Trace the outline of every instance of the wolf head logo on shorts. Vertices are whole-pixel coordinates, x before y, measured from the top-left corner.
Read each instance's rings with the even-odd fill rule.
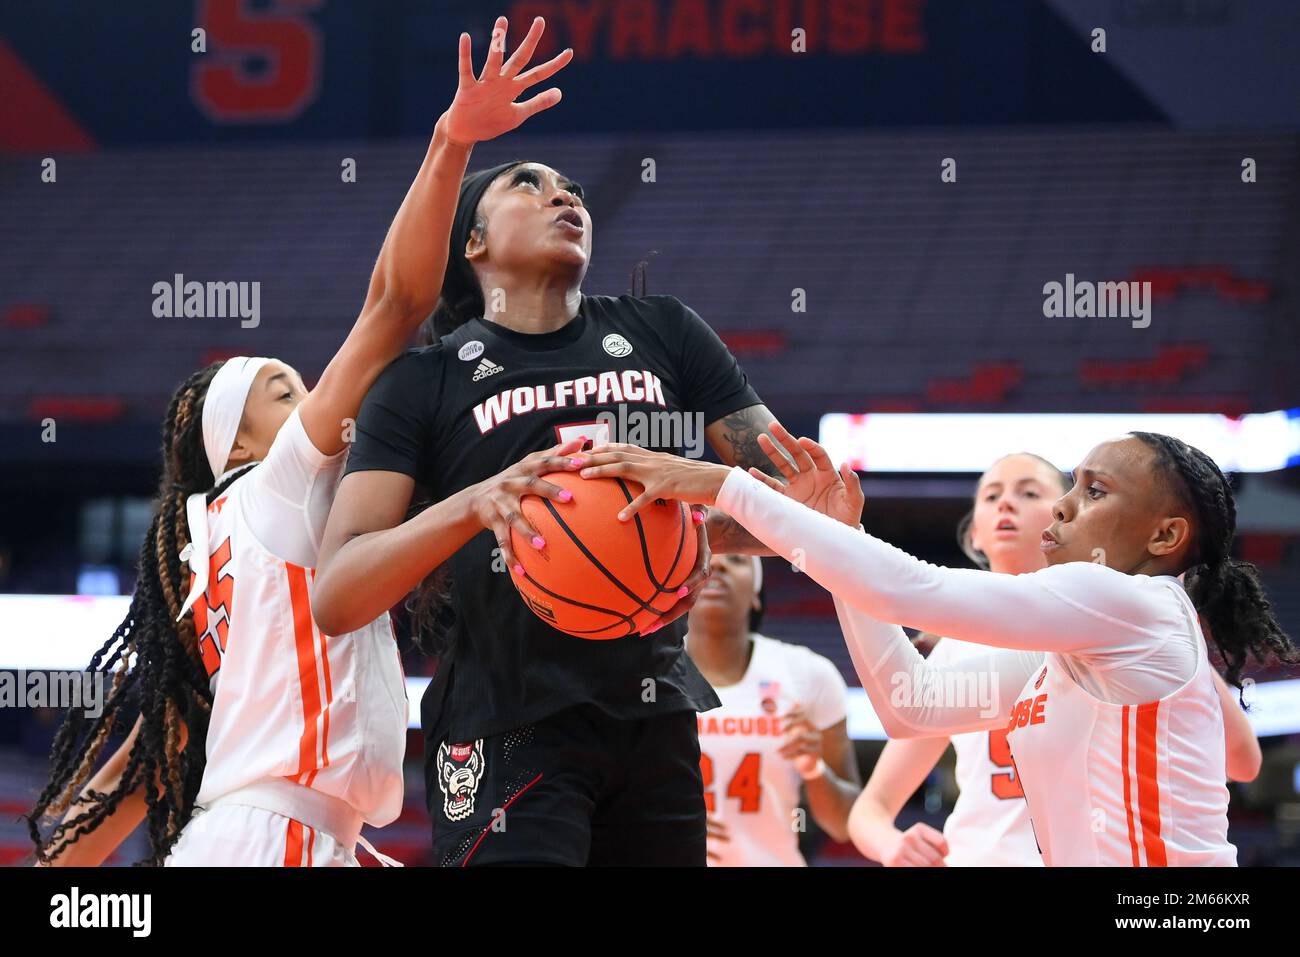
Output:
[[[483,740],[479,738],[473,742],[448,745],[445,741],[439,745],[436,763],[439,786],[444,795],[444,814],[449,821],[456,822],[466,819],[473,813],[475,797],[484,769]]]

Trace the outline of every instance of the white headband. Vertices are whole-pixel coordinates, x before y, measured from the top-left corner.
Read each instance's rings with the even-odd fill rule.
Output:
[[[249,392],[258,373],[270,359],[263,357],[240,357],[229,358],[213,377],[206,394],[202,416],[202,430],[205,454],[216,482],[220,482],[241,421]],[[187,496],[186,510],[190,541],[180,553],[180,560],[188,563],[195,579],[177,620],[181,618],[205,592],[209,578],[209,542],[206,491]]]
[[[763,567],[761,558],[756,555],[752,557],[753,565],[754,592],[757,597],[761,589],[763,581]]]
[[[205,454],[216,482],[223,473],[242,418],[246,401],[256,375],[270,359],[263,357],[248,357],[240,356],[228,359],[212,379],[206,394],[202,416],[202,428]]]

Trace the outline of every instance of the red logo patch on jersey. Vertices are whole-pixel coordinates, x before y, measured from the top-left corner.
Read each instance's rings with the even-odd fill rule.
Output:
[[[777,699],[779,694],[780,688],[779,682],[771,681],[759,681],[759,692],[761,708],[766,713],[771,714],[776,712],[778,707]]]

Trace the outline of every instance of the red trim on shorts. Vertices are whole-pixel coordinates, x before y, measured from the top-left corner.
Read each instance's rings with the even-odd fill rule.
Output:
[[[542,779],[544,774],[540,773],[533,780],[526,785],[508,801],[501,809],[500,813],[503,815],[510,805],[528,790]],[[477,850],[482,841],[491,829],[491,823],[483,829],[483,831],[462,862],[461,867],[467,867],[470,858]]]

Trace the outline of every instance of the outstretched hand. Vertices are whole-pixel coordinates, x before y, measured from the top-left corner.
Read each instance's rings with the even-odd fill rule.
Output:
[[[754,467],[749,468],[749,473],[783,495],[853,527],[860,524],[864,500],[860,482],[854,470],[846,463],[836,470],[824,448],[810,438],[802,437],[797,439],[774,420],[768,427],[776,442],[766,434],[758,435],[758,443],[786,480],[785,485]]]
[[[532,56],[545,29],[544,18],[536,17],[524,39],[509,60],[503,63],[508,23],[503,15],[496,20],[485,64],[477,80],[472,71],[471,39],[468,33],[462,33],[459,42],[459,82],[455,98],[444,119],[447,138],[453,143],[464,146],[491,139],[517,128],[528,118],[560,102],[562,95],[559,88],[552,87],[521,103],[514,102],[526,89],[551,77],[571,61],[573,54],[571,47],[545,63],[521,73]]]

